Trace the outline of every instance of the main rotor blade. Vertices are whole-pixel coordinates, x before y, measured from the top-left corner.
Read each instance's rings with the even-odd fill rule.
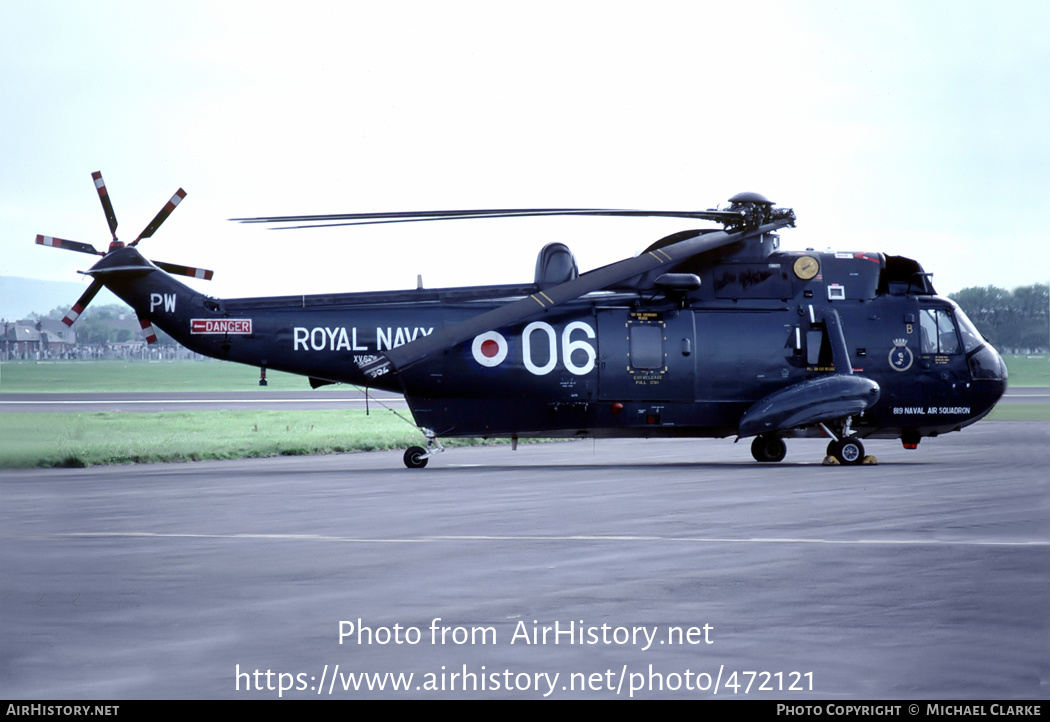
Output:
[[[435,218],[467,216],[478,214],[508,214],[569,212],[602,210],[587,208],[533,208],[531,209],[483,209],[461,210],[411,211],[334,214],[278,216],[269,217],[233,218],[228,220],[244,223],[272,223],[328,221],[337,220],[419,218]]]
[[[522,322],[557,306],[639,275],[679,262],[699,254],[710,252],[788,225],[792,221],[784,219],[748,230],[732,233],[722,231],[700,234],[661,248],[593,270],[574,279],[442,329],[404,345],[383,352],[378,359],[360,366],[366,374],[374,377],[386,373],[391,368],[400,369],[472,338],[484,332]]]
[[[83,312],[86,307],[102,288],[104,284],[99,280],[95,279],[62,320],[65,325],[71,326]]]
[[[151,237],[160,226],[174,210],[186,195],[186,192],[181,188],[176,192],[138,237],[128,245],[133,246],[137,245],[140,240]]]
[[[196,268],[154,260],[153,264],[165,271],[169,273],[179,275],[206,280],[211,280],[213,277],[213,271],[204,269]]]
[[[503,209],[373,213],[289,216],[230,219],[244,223],[299,223],[308,225],[284,226],[281,230],[292,229],[429,221],[550,216],[601,216],[624,217],[666,217],[710,220],[727,223],[740,220],[745,216],[744,212],[711,210],[699,211],[660,211],[620,209],[569,208],[537,208],[533,209]]]
[[[102,256],[106,254],[100,252],[89,244],[37,234],[35,242],[40,245],[71,250],[89,254]]]
[[[111,233],[113,240],[117,241],[116,231],[118,223],[115,214],[112,203],[110,198],[100,171],[92,172],[92,177],[98,193]]]

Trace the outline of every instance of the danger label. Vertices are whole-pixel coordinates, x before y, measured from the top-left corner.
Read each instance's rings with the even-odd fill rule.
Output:
[[[191,319],[191,334],[252,334],[252,319]]]

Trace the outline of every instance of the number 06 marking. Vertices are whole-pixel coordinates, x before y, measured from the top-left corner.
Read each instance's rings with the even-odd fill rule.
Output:
[[[596,355],[596,351],[593,345],[582,339],[574,341],[570,339],[571,332],[582,329],[588,338],[595,339],[595,333],[592,327],[586,323],[577,321],[567,325],[562,334],[562,351],[563,361],[567,369],[575,375],[583,375],[594,369]],[[581,351],[587,356],[584,363],[579,365],[575,364],[572,357],[575,351]]]
[[[545,322],[532,322],[525,327],[522,333],[522,346],[523,364],[530,373],[541,376],[550,373],[555,367],[558,361],[558,352],[557,335],[553,327]],[[572,340],[571,336],[574,331],[583,331],[587,338],[592,339],[596,338],[594,329],[587,323],[578,321],[568,324],[563,330],[561,336],[561,355],[564,366],[574,375],[585,375],[594,369],[596,354],[594,346],[583,339]],[[547,336],[548,353],[546,362],[541,365],[536,364],[533,357],[533,333],[539,330]],[[583,353],[585,358],[581,364],[574,361],[573,354],[578,352]]]

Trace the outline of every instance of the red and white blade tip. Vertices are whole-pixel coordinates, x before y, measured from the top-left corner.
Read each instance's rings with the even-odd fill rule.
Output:
[[[104,255],[89,244],[37,234],[35,242],[36,244],[97,255]]]
[[[199,279],[207,280],[211,280],[213,276],[213,271],[204,269],[194,268],[187,268],[187,276]]]
[[[153,344],[157,343],[158,339],[151,323],[147,318],[140,318],[140,325],[145,336],[145,338],[148,344]]]
[[[85,306],[77,302],[72,308],[63,318],[62,321],[66,326],[72,326],[79,316],[83,311]]]

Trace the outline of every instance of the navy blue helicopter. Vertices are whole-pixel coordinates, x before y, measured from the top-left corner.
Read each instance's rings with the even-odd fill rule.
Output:
[[[100,173],[92,174],[113,238],[105,252],[84,243],[37,235],[36,243],[101,256],[86,273],[94,280],[63,321],[71,325],[103,285],[135,309],[148,342],[156,342],[154,324],[190,350],[212,357],[307,376],[312,387],[338,382],[403,393],[427,443],[406,450],[405,465],[419,469],[452,437],[602,437],[752,437],[751,452],[757,462],[781,462],[788,437],[828,437],[826,462],[847,465],[873,463],[861,440],[891,437],[914,449],[922,439],[961,429],[986,416],[1006,390],[1007,372],[1002,359],[952,301],[936,294],[929,274],[913,259],[874,252],[781,251],[778,230],[795,225],[795,213],[755,193],[738,193],[724,209],[679,212],[578,208],[466,210],[245,218],[231,220],[296,227],[539,216],[658,216],[715,221],[723,227],[687,230],[660,239],[638,255],[581,274],[568,246],[552,242],[540,250],[532,283],[320,295],[219,299],[200,294],[172,276],[211,278],[211,271],[146,259],[136,246],[155,232],[186,194],[180,189],[137,238],[126,245],[116,238],[117,219]]]

